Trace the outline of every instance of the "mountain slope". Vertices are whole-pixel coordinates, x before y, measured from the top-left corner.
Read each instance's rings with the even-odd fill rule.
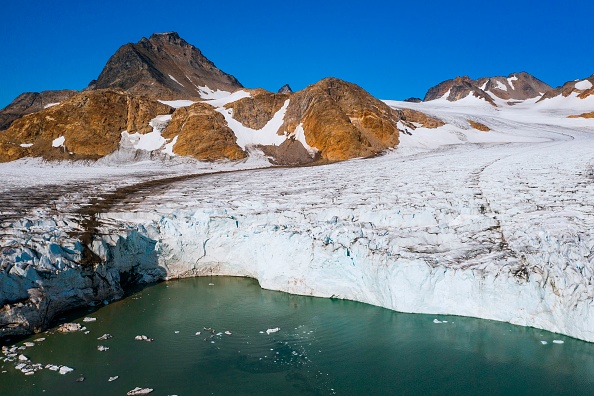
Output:
[[[26,114],[30,114],[44,109],[69,98],[78,92],[74,90],[47,90],[49,91],[37,92],[26,92],[20,95],[11,103],[6,107],[0,111],[0,131],[8,128],[12,122]]]
[[[145,133],[153,130],[149,122],[157,116],[174,112],[171,107],[146,97],[137,97],[118,90],[100,90],[82,92],[59,104],[33,114],[26,115],[16,121],[4,132],[0,136],[0,163],[24,157],[41,157],[45,159],[97,159],[115,151],[121,141],[122,131]]]
[[[121,47],[109,60],[98,78],[89,84],[89,89],[117,88],[125,90],[133,94],[149,95],[159,99],[188,99],[201,97],[201,91],[199,87],[207,87],[211,90],[217,90],[234,91],[242,87],[236,78],[218,69],[211,61],[204,57],[199,49],[189,44],[176,33],[153,34],[149,39],[143,38],[136,44],[129,43]]]

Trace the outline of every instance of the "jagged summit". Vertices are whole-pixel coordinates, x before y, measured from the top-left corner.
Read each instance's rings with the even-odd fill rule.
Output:
[[[148,38],[143,38],[136,44],[129,43],[119,48],[117,52],[110,58],[98,78],[90,83],[88,89],[119,88],[134,94],[148,95],[162,99],[185,99],[200,98],[201,94],[200,87],[207,87],[212,90],[234,91],[242,87],[238,80],[233,76],[222,71],[203,55],[199,49],[188,43],[175,32],[155,33]]]
[[[464,98],[471,94],[475,97],[482,99],[495,106],[495,100],[500,99],[504,100],[517,101],[535,98],[541,96],[546,92],[552,89],[549,85],[545,83],[526,72],[519,73],[513,73],[508,76],[485,77],[474,80],[467,76],[457,77],[451,80],[447,80],[428,90],[428,91],[423,101],[427,101],[444,98],[450,101],[456,101]]]
[[[294,92],[291,88],[289,84],[285,84],[276,92],[279,94],[289,94]]]

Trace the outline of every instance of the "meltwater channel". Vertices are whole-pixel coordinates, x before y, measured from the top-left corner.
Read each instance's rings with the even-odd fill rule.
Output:
[[[69,366],[75,370],[64,375],[46,368],[28,376],[15,369],[17,362],[1,362],[0,395],[124,395],[134,387],[153,388],[151,395],[425,395],[433,394],[492,395],[594,394],[594,344],[535,329],[471,318],[400,313],[356,302],[293,295],[261,289],[255,280],[229,277],[205,277],[164,282],[141,290],[124,299],[91,311],[83,311],[61,319],[86,325],[88,332],[58,333],[54,329],[14,343],[18,348],[28,342],[35,345],[18,351],[35,363]],[[134,340],[137,335],[146,335],[152,342]],[[96,339],[106,333],[113,336],[105,341]],[[97,319],[85,323],[84,317]],[[99,352],[98,346],[110,348]]]

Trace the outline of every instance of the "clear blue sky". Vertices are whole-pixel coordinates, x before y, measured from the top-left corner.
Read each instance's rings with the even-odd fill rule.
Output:
[[[3,2],[0,29],[3,38],[0,68],[0,109],[22,92],[52,89],[82,89],[99,74],[110,56],[123,44],[136,41],[155,32],[176,31],[188,42],[195,45],[222,70],[235,76],[245,87],[260,87],[275,91],[286,82],[296,91],[327,76],[335,76],[360,85],[380,99],[402,99],[413,96],[423,97],[427,89],[444,80],[465,74],[473,78],[526,71],[554,86],[573,79],[588,77],[594,73],[594,2],[589,0],[491,1],[322,1],[184,1],[82,1]]]

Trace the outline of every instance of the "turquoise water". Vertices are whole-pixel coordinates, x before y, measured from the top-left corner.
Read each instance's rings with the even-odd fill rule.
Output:
[[[363,395],[378,394],[427,395],[431,394],[494,395],[594,394],[594,345],[544,331],[477,319],[448,316],[403,314],[355,302],[307,297],[262,290],[253,279],[214,277],[165,282],[142,290],[123,300],[68,319],[85,325],[90,332],[38,334],[15,345],[42,337],[47,339],[21,352],[35,363],[66,365],[76,370],[64,375],[45,369],[28,376],[14,369],[14,363],[1,363],[0,395],[122,395],[137,386],[154,388],[152,395]],[[154,338],[153,342],[135,341],[137,334]],[[114,337],[103,342],[96,339],[107,332]],[[84,315],[96,318],[96,322],[82,323]],[[103,353],[97,350],[98,344],[111,348]],[[280,331],[266,334],[266,330],[279,327]],[[120,376],[116,381],[108,382],[112,376]],[[447,323],[434,324],[436,318]],[[213,335],[204,327],[216,330]]]

